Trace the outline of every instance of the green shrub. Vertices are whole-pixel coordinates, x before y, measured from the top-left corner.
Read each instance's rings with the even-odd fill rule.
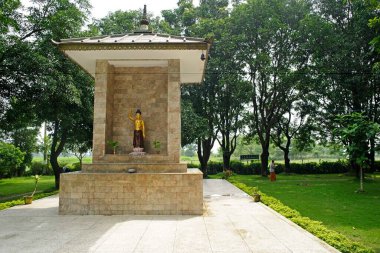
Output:
[[[71,172],[75,171],[79,171],[81,170],[80,165],[80,163],[78,162],[76,163],[67,164],[66,166],[65,166],[68,171]]]
[[[208,174],[211,175],[216,174],[220,172],[223,172],[223,163],[217,162],[212,162],[212,161],[208,163]]]
[[[345,173],[350,170],[350,164],[346,161],[339,160],[334,162],[329,162],[323,161],[320,163],[312,162],[300,164],[301,163],[291,163],[291,167],[288,173],[305,174],[328,174]],[[257,175],[261,174],[261,163],[257,161],[252,161],[249,163],[245,163],[238,161],[231,161],[230,168],[234,173],[242,175]],[[223,162],[208,162],[208,175],[214,175],[223,172]],[[276,166],[275,170],[277,174],[284,172],[285,166],[286,165],[278,163]],[[199,167],[198,165],[188,164],[188,168],[194,168]],[[380,169],[380,161],[378,165]]]
[[[24,159],[25,153],[23,152],[18,148],[11,144],[0,142],[0,178],[5,177],[11,177],[16,175],[17,173],[17,167],[21,165]]]
[[[343,235],[335,231],[331,230],[326,227],[319,221],[314,221],[307,217],[304,217],[298,212],[285,205],[280,201],[261,192],[261,202],[268,206],[285,217],[289,219],[298,225],[316,236],[335,248],[344,253],[373,253],[374,251],[364,246],[349,239]],[[229,180],[232,183],[237,187],[247,193],[251,195],[254,190],[254,187],[250,187],[242,183],[234,181],[232,176]]]
[[[291,167],[288,173],[307,174],[314,174],[345,173],[350,170],[350,165],[345,161],[328,162],[322,161],[324,162],[318,163],[313,162],[300,164],[301,163],[291,163]],[[257,175],[261,174],[261,163],[256,161],[255,162],[245,163],[238,161],[231,161],[230,168],[234,173],[242,175]],[[223,163],[219,162],[208,162],[208,174],[213,175],[223,172]],[[280,173],[284,172],[284,164],[276,164],[276,173]],[[194,165],[188,165],[188,169],[189,167]]]
[[[187,168],[200,168],[200,165],[199,164],[189,163],[187,164]]]
[[[52,168],[46,164],[42,162],[34,161],[33,161],[29,171],[28,170],[27,175],[54,175]]]

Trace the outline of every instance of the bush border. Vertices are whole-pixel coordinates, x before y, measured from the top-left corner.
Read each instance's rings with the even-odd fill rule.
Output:
[[[261,202],[272,209],[301,227],[327,243],[331,246],[335,248],[343,253],[374,253],[374,250],[367,247],[357,242],[354,242],[343,235],[333,230],[329,229],[321,223],[323,222],[313,220],[307,217],[302,216],[299,212],[283,204],[282,202],[275,198],[267,195],[264,193],[260,192],[261,196]],[[237,187],[251,196],[253,191],[255,187],[250,187],[243,183],[235,181],[232,177],[228,181]]]

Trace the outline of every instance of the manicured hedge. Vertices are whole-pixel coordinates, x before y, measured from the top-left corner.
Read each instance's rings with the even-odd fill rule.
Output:
[[[262,204],[263,203],[298,225],[316,236],[327,243],[340,251],[344,253],[373,253],[373,250],[362,245],[349,239],[345,236],[335,231],[329,229],[321,223],[323,222],[313,220],[307,217],[303,217],[300,213],[293,209],[285,205],[280,201],[261,192],[260,191],[261,197]],[[228,180],[242,190],[251,195],[254,190],[254,187],[250,187],[242,183],[234,181],[232,177]]]
[[[348,162],[339,160],[334,162],[328,162],[324,161],[320,163],[311,162],[302,164],[298,163],[291,163],[291,169],[287,173],[308,174],[324,174],[341,173],[345,173],[350,170],[350,166]],[[261,174],[261,166],[260,162],[243,163],[238,161],[232,161],[230,165],[231,170],[235,173],[242,175],[257,175]],[[218,173],[223,172],[223,163],[217,162],[208,162],[208,174],[213,175]],[[280,173],[284,172],[284,164],[276,164],[276,173]],[[194,168],[194,163],[187,166]]]

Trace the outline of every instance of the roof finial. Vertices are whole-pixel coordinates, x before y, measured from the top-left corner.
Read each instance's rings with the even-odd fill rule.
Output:
[[[149,22],[147,16],[147,9],[145,4],[144,7],[142,19],[140,22],[140,27],[139,32],[149,32]]]

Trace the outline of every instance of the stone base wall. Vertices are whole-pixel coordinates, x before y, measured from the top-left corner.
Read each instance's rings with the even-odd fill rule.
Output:
[[[188,169],[187,173],[137,173],[133,174],[123,173],[67,173],[61,174],[60,182],[59,209],[59,214],[92,215],[201,215],[203,212],[203,190],[202,173],[197,169]]]

